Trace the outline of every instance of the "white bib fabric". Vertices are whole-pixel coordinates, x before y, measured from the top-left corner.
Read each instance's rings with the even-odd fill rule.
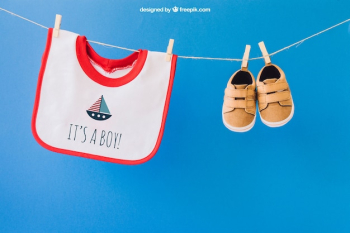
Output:
[[[60,30],[58,39],[52,36],[52,29],[49,29],[47,44],[42,61],[37,90],[32,123],[33,135],[40,145],[55,152],[124,164],[137,164],[145,162],[154,156],[160,144],[164,129],[175,72],[177,56],[173,54],[171,62],[165,61],[166,53],[140,50],[123,59],[113,60],[100,57],[92,48],[84,37],[68,31]]]

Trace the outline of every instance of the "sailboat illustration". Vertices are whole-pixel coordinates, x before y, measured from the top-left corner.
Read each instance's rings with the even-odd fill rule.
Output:
[[[101,121],[109,119],[112,115],[110,113],[106,103],[104,99],[103,94],[87,111],[87,113],[92,119]]]

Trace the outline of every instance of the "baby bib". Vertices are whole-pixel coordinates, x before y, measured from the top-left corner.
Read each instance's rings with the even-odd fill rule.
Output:
[[[154,156],[160,146],[165,124],[175,72],[177,56],[173,54],[170,62],[165,61],[166,53],[139,50],[125,58],[112,60],[101,57],[92,48],[85,37],[65,30],[60,30],[58,38],[52,36],[53,29],[49,29],[46,48],[42,60],[37,89],[32,121],[32,129],[34,137],[40,145],[49,150],[60,153],[110,162],[125,164],[139,164],[147,161]]]

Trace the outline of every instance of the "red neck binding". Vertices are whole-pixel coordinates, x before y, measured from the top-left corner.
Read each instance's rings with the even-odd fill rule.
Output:
[[[130,82],[138,76],[144,65],[147,56],[148,50],[139,50],[133,53],[127,57],[120,59],[110,59],[104,58],[100,56],[96,53],[88,42],[85,36],[78,36],[76,43],[76,52],[79,63],[86,75],[92,80],[101,85],[109,87],[118,87],[126,84]],[[135,62],[130,72],[123,76],[118,78],[110,78],[103,75],[96,70],[91,63],[90,59],[99,66],[103,68],[104,70],[109,71],[115,70],[119,67],[124,67],[131,66]]]

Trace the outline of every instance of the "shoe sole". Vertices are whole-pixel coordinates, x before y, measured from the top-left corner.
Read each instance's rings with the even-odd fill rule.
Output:
[[[259,115],[262,122],[266,125],[270,127],[280,127],[286,124],[293,118],[294,112],[294,103],[292,99],[292,110],[289,116],[285,119],[281,121],[277,122],[271,122],[264,120],[261,116],[260,112],[259,110]]]
[[[254,125],[256,120],[256,116],[255,114],[254,119],[249,125],[242,127],[234,127],[230,125],[226,122],[224,118],[224,114],[222,112],[222,117],[223,123],[225,126],[225,127],[234,132],[238,132],[241,133],[249,131]]]

